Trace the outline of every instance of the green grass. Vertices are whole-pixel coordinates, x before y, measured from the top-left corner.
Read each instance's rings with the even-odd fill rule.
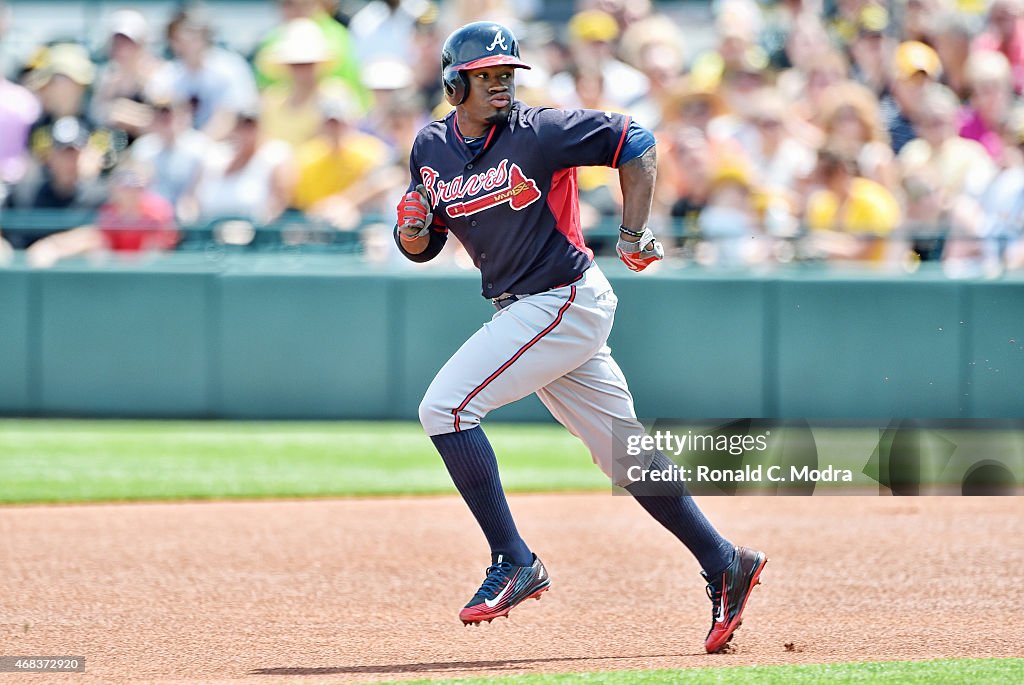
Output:
[[[816,685],[823,683],[902,685],[999,685],[1024,682],[1024,659],[964,659],[909,662],[902,661],[884,662],[714,668],[638,671],[616,671],[592,673],[513,676],[492,678],[471,678],[446,681],[460,685],[583,685]],[[418,685],[437,684],[437,680],[402,681],[402,685]],[[397,685],[396,681],[379,685]]]
[[[0,420],[0,503],[118,500],[288,497],[454,493],[444,467],[422,429],[415,423],[296,423],[142,421]],[[583,445],[557,425],[491,425],[487,431],[499,455],[504,483],[510,491],[594,490],[609,487],[603,474],[595,467]]]
[[[442,463],[418,424],[411,422],[253,422],[40,420],[0,420],[0,503],[341,496],[454,493]],[[510,492],[540,492],[607,489],[609,484],[581,443],[556,424],[491,424],[486,428],[501,462],[503,483]],[[851,488],[874,488],[878,485],[862,472],[879,440],[876,428],[830,428],[814,430],[820,463],[851,469],[855,477]],[[1024,434],[1001,431],[968,431],[962,436],[947,431],[962,454],[1024,453]],[[847,484],[819,482],[820,491],[837,490]],[[716,492],[706,484],[694,484],[695,493]],[[786,443],[773,438],[767,457]]]

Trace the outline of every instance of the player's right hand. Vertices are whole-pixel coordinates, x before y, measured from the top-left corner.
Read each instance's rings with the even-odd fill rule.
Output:
[[[397,212],[397,225],[402,238],[413,239],[426,235],[433,218],[428,199],[424,186],[420,184],[412,191],[407,192],[398,203]]]
[[[632,270],[638,272],[643,270],[653,262],[663,259],[665,250],[649,228],[645,228],[641,237],[635,242],[627,241],[620,236],[616,246],[617,253],[623,263]]]

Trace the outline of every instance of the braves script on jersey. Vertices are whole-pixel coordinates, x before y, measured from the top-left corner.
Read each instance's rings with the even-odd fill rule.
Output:
[[[617,166],[629,125],[629,116],[590,110],[568,111],[531,107],[515,102],[508,124],[489,128],[482,147],[475,154],[458,131],[455,112],[422,128],[413,146],[410,164],[412,189],[423,183],[434,214],[434,231],[448,229],[456,235],[482,272],[483,296],[492,298],[506,292],[521,294],[537,293],[578,278],[592,263],[593,254],[584,244],[579,218],[576,166]]]

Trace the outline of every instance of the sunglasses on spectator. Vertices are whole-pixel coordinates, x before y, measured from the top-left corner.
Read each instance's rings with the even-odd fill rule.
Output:
[[[709,103],[705,101],[696,101],[685,104],[682,108],[683,113],[690,116],[702,116],[706,115],[710,112],[711,108]]]

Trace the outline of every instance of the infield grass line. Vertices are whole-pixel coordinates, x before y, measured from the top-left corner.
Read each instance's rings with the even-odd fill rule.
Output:
[[[293,422],[0,419],[0,503],[56,503],[111,501],[239,499],[455,494],[449,478],[431,442],[416,422]],[[505,490],[516,493],[610,491],[610,484],[582,443],[557,424],[526,424],[492,423],[485,427],[497,454]],[[820,454],[845,455],[856,470],[868,461],[878,437],[871,431],[838,428],[815,431],[815,440]],[[877,491],[876,482],[859,473],[861,491]],[[996,434],[993,444],[1004,444]]]
[[[449,494],[456,493],[440,458],[418,424],[409,422],[278,422],[45,420],[0,420],[0,503],[113,501]],[[610,487],[581,443],[558,425],[495,424],[486,428],[499,457],[504,485],[511,492],[594,491]]]
[[[822,684],[869,685],[950,685],[956,683],[975,685],[1004,685],[1024,682],[1024,658],[1001,659],[952,659],[921,661],[905,661],[706,668],[521,675],[438,680],[388,681],[377,685],[424,685],[446,682],[455,685],[724,685],[818,685]]]

